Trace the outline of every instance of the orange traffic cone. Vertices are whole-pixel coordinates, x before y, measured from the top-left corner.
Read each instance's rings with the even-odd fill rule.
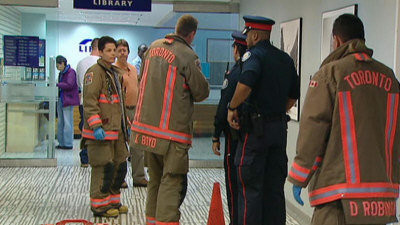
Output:
[[[220,188],[220,184],[218,182],[214,182],[212,197],[211,201],[207,225],[225,225],[225,224],[222,201]]]

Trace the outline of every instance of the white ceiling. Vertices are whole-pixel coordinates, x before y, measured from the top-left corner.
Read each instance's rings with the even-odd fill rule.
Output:
[[[95,10],[75,9],[73,7],[73,0],[59,0],[59,8],[25,7],[17,6],[15,7],[23,13],[45,14],[47,21],[57,21],[68,22],[89,23],[112,24],[125,25],[144,26],[157,27],[174,27],[177,20],[183,13],[173,11],[173,3],[183,2],[183,0],[153,0],[151,12],[140,12],[118,11]],[[199,29],[210,29],[233,30],[238,28],[238,13],[192,13],[199,21]],[[207,0],[209,2],[221,3],[228,2],[233,2],[237,0]],[[195,2],[194,0],[185,0],[187,2]],[[197,2],[201,2],[206,0],[197,0]]]
[[[157,26],[164,23],[162,21],[170,19],[173,15],[173,4],[152,4],[152,8],[151,12],[139,12],[117,11],[94,10],[74,9],[73,6],[73,0],[59,0],[59,8],[24,7],[15,7],[23,13],[33,13],[46,15],[46,20],[51,21],[76,22],[93,23],[112,24],[144,26]]]
[[[174,27],[177,20],[183,13],[173,11],[173,4],[184,0],[178,0],[173,1],[169,0],[153,0],[151,7],[151,12],[140,12],[118,11],[96,10],[74,9],[73,6],[73,0],[59,0],[59,8],[25,7],[17,6],[15,7],[23,13],[32,13],[45,15],[47,21],[75,22],[80,23],[93,23],[108,24],[129,25],[138,26],[161,27]],[[199,21],[199,29],[236,30],[238,27],[239,18],[237,13],[192,13]],[[233,2],[237,0],[207,0],[208,2],[212,1],[221,3],[228,2]],[[187,2],[195,2],[194,0],[185,0]],[[207,1],[205,0],[197,0],[196,2]]]

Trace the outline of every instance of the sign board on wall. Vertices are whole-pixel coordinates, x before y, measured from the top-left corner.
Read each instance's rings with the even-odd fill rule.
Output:
[[[92,39],[86,39],[82,40],[79,44],[79,52],[90,52],[92,51],[91,42],[92,44]]]
[[[127,11],[151,11],[151,0],[74,0],[74,8],[84,9],[105,10]]]
[[[4,56],[4,66],[18,66],[35,67],[39,67],[39,37],[27,36],[16,36],[4,35],[4,44],[3,48]]]

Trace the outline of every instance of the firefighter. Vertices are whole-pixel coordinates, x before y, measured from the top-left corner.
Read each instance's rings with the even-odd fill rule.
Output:
[[[312,221],[312,225],[333,224],[385,224],[397,221],[396,216],[396,201],[398,197],[400,142],[399,121],[399,85],[392,70],[372,57],[373,51],[365,46],[364,29],[362,21],[356,15],[344,14],[335,19],[332,32],[334,51],[324,60],[318,72],[312,77],[305,100],[300,122],[299,134],[297,144],[297,154],[290,170],[288,180],[293,183],[293,193],[296,201],[302,205],[304,204],[300,196],[302,187],[309,186],[310,205],[315,207]]]
[[[131,141],[135,149],[147,151],[145,157],[150,179],[147,188],[148,192],[146,206],[146,212],[147,224],[161,224],[178,225],[180,217],[179,208],[183,201],[186,194],[188,166],[188,151],[191,145],[193,126],[192,116],[193,112],[193,103],[201,101],[207,98],[209,94],[209,85],[201,71],[199,58],[191,47],[196,33],[198,20],[190,15],[183,15],[177,22],[175,34],[167,34],[165,38],[154,41],[145,54],[142,68],[138,102],[133,124],[131,128],[132,132]]]
[[[126,174],[127,168],[126,159],[128,155],[127,142],[128,134],[125,111],[124,100],[124,94],[121,87],[122,79],[122,71],[113,65],[116,55],[116,42],[112,37],[105,36],[99,39],[98,47],[101,57],[96,64],[89,68],[84,78],[84,114],[85,120],[82,135],[84,139],[82,143],[87,146],[89,158],[89,162],[92,168],[91,174],[90,195],[91,209],[95,216],[113,217],[117,216],[121,213],[127,213],[128,208],[120,204],[120,188]]]
[[[236,63],[230,70],[226,72],[221,92],[221,98],[218,105],[214,123],[215,130],[212,139],[213,144],[212,148],[215,155],[220,155],[220,136],[223,131],[224,132],[225,140],[224,163],[225,177],[228,207],[230,216],[230,225],[237,225],[237,206],[238,208],[237,199],[237,176],[236,167],[234,164],[234,158],[238,141],[238,135],[236,130],[231,129],[226,119],[227,117],[227,105],[233,97],[242,67],[242,57],[247,48],[246,37],[247,36],[236,30],[231,36],[234,40],[233,47],[234,58]]]

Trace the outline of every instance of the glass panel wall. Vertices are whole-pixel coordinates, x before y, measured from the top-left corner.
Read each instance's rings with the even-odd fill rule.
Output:
[[[30,31],[40,26],[31,27],[32,18],[25,18],[22,12],[16,7],[4,6],[0,6],[0,18],[8,18],[5,20],[0,20],[0,33],[1,45],[0,58],[1,62],[0,73],[0,159],[39,159],[54,158],[54,129],[56,92],[54,70],[50,70],[46,74],[46,68],[50,68],[54,63],[54,58],[51,64],[45,57],[45,33],[38,29],[31,34]],[[45,30],[45,17],[43,17],[41,28]]]
[[[128,41],[131,51],[127,62],[132,62],[137,55],[137,47],[143,43],[150,45],[153,41],[173,32],[176,21],[183,13],[174,13],[172,5],[162,4],[153,7],[153,13],[133,12],[125,12],[73,9],[71,1],[61,0],[58,8],[18,7],[0,6],[0,18],[8,18],[0,21],[0,58],[1,62],[0,77],[0,159],[38,158],[39,159],[54,158],[59,150],[53,150],[57,143],[56,130],[56,102],[58,98],[58,93],[56,85],[58,78],[55,68],[54,61],[55,56],[60,55],[65,56],[72,68],[76,69],[77,63],[83,58],[91,54],[90,44],[92,39],[106,35],[110,36],[117,40],[122,38]],[[213,122],[225,71],[233,65],[231,32],[238,28],[239,14],[215,13],[192,13],[199,21],[199,28],[192,46],[198,55],[202,63],[202,70],[210,83],[211,89],[210,97],[205,101],[195,104],[194,121],[194,133],[195,137],[190,154],[191,160],[215,160],[222,161],[222,157],[218,157],[213,154],[211,148],[211,136],[213,132]],[[3,50],[5,44],[4,39],[6,35],[27,37],[28,46],[33,37],[39,40],[39,58],[37,66],[27,66],[4,64],[5,56]],[[76,138],[74,146],[79,150],[80,132],[78,128],[79,118],[78,106],[74,111],[74,133]]]

